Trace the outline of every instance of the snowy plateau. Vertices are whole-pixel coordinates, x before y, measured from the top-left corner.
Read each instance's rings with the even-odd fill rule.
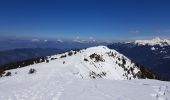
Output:
[[[21,67],[21,69],[19,65],[16,69],[7,70],[3,73],[0,79],[0,100],[170,100],[170,84],[169,82],[150,79],[146,77],[157,77],[151,74],[150,76],[145,75],[146,72],[141,70],[138,65],[137,65],[129,59],[123,55],[116,51],[108,48],[104,46],[96,46],[98,47],[93,47],[77,51],[72,51],[47,57],[47,62],[35,63],[28,66]]]

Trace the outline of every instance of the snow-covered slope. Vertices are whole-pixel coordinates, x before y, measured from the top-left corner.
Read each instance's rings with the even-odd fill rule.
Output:
[[[59,100],[169,100],[170,98],[170,87],[169,89],[170,83],[168,82],[164,82],[152,80],[140,80],[122,81],[116,81],[104,80],[106,81],[100,80],[92,80],[94,81],[88,80],[77,80],[73,82],[72,83],[65,86],[65,91],[61,96]]]
[[[120,54],[114,50],[111,50],[104,46],[100,46],[96,47],[92,47],[85,50],[82,50],[75,55],[71,55],[70,57],[66,57],[61,59],[66,64],[64,65],[72,67],[72,72],[76,77],[89,79],[90,78],[97,79],[95,78],[113,79],[119,79],[117,80],[124,79],[131,79],[138,78],[137,75],[137,74],[139,71],[139,69],[127,58],[121,54]],[[67,55],[70,53],[74,54],[74,51],[72,51],[65,54],[60,55],[56,58]]]
[[[150,45],[152,46],[156,45],[165,46],[169,46],[170,44],[170,40],[166,39],[162,39],[158,37],[155,38],[151,40],[137,40],[133,43],[140,45]]]
[[[69,68],[69,72],[73,74],[75,76],[79,78],[92,79],[101,78],[106,79],[117,80],[121,80],[128,79],[128,80],[141,78],[145,78],[145,76],[142,76],[143,74],[139,68],[139,66],[138,66],[129,59],[123,55],[114,50],[112,50],[104,46],[100,46],[96,47],[93,47],[85,49],[78,51],[71,51],[61,54],[47,57],[48,59],[48,64],[44,66],[53,66],[53,62],[57,67],[58,64],[61,68],[63,66],[67,67],[68,70]],[[41,68],[39,64],[32,64],[34,65],[30,65],[33,67]],[[17,71],[19,69],[16,69],[16,73]]]
[[[149,80],[144,80],[136,81],[138,80],[128,81],[131,79],[136,79],[141,78],[142,72],[133,62],[126,57],[114,50],[109,49],[104,46],[100,46],[96,47],[93,47],[78,51],[72,51],[52,56],[49,56],[47,62],[44,62],[6,71],[0,79],[0,100],[114,100],[118,100],[122,99],[131,100],[141,100],[145,99],[152,100],[163,98],[163,100],[168,100],[170,96],[169,89],[170,84],[168,82],[164,82]],[[96,79],[98,80],[91,80]]]

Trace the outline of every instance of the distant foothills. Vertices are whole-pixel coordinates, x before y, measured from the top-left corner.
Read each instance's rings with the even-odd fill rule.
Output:
[[[1,40],[0,44],[2,44],[0,48],[1,48],[0,55],[0,66],[11,63],[16,63],[16,62],[35,58],[48,56],[64,52],[73,49],[80,49],[101,45],[107,46],[111,49],[114,49],[123,54],[132,60],[154,71],[159,74],[167,80],[170,80],[170,52],[170,40],[168,39],[162,39],[158,37],[148,40],[138,40],[130,42],[118,42],[102,41],[92,40],[88,41],[82,40],[77,40],[79,39],[70,42],[61,40],[53,41],[44,40],[40,40],[36,39],[19,41],[15,40],[7,41],[9,42],[3,43]],[[13,49],[13,48],[17,48],[18,49]]]

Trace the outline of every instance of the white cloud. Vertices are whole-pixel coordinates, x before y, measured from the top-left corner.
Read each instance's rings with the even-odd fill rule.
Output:
[[[78,36],[76,36],[76,39],[80,39],[80,37]]]
[[[82,43],[80,42],[82,41],[78,40],[75,39],[71,41],[76,42]]]
[[[47,42],[49,40],[44,40],[44,42]]]
[[[63,40],[59,39],[58,39],[57,42],[61,42],[62,44]]]
[[[89,37],[90,40],[95,39],[93,37]]]
[[[114,43],[112,41],[108,40],[104,40],[101,42],[110,43]]]
[[[41,40],[37,39],[33,39],[30,41],[35,42],[39,42]]]
[[[138,30],[133,30],[128,32],[131,34],[137,34],[141,32]]]

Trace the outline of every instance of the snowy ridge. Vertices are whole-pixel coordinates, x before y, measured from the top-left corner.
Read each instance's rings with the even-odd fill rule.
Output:
[[[152,46],[156,45],[165,46],[169,46],[170,44],[170,40],[168,39],[162,39],[158,37],[155,38],[151,40],[137,40],[133,43],[140,45],[148,45]]]
[[[78,51],[70,51],[65,53],[47,57],[48,61],[48,65],[46,66],[51,66],[53,61],[55,61],[56,65],[60,65],[58,64],[61,63],[60,66],[66,66],[69,70],[70,68],[70,73],[79,78],[92,79],[102,78],[102,79],[121,80],[128,80],[141,78],[140,75],[140,70],[135,63],[131,62],[128,58],[114,50],[112,50],[104,46],[99,46],[97,47],[93,47],[85,49]],[[32,67],[39,67],[39,64],[33,64]]]
[[[75,55],[74,55],[71,57],[62,58],[63,60],[66,64],[69,63],[69,65],[74,67],[74,73],[76,77],[89,79],[90,78],[95,79],[97,78],[112,79],[120,80],[125,79],[134,79],[139,77],[135,76],[139,71],[140,70],[136,67],[135,67],[134,63],[130,63],[132,62],[127,58],[121,54],[114,50],[111,50],[104,46],[99,46],[97,47],[93,47],[85,49],[87,50],[82,50]],[[61,55],[68,55],[68,53],[64,54]],[[131,68],[133,71],[130,70]],[[74,54],[74,51],[73,52]],[[129,73],[128,71],[129,70]]]
[[[31,65],[25,67],[14,69],[8,70],[3,73],[3,77],[0,78],[0,100],[114,100],[118,100],[122,99],[127,100],[141,100],[145,99],[154,100],[168,100],[170,96],[169,89],[170,84],[168,82],[164,82],[149,80],[134,80],[128,81],[131,79],[147,78],[141,76],[142,71],[133,62],[123,55],[114,50],[109,49],[104,46],[99,46],[97,47],[93,47],[81,50],[73,51],[51,56],[48,56],[46,61],[39,63],[35,63]],[[7,75],[8,72],[12,73]],[[127,91],[131,89],[133,91]],[[39,59],[42,61],[44,59]],[[95,79],[97,80],[90,80]]]

